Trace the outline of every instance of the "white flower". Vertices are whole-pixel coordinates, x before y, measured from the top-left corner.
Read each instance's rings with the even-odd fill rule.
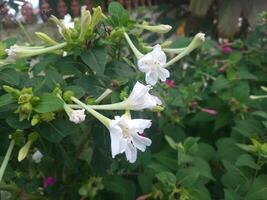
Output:
[[[32,155],[32,160],[36,163],[40,163],[42,158],[43,158],[43,154],[38,150]]]
[[[162,50],[160,45],[158,44],[155,46],[154,46],[152,51],[142,57],[138,60],[138,64],[139,70],[145,73],[146,73],[146,80],[147,84],[154,85],[157,83],[158,78],[162,81],[166,81],[166,80],[170,75],[169,71],[168,70],[164,68],[164,66],[166,63],[166,56],[164,52]]]
[[[10,60],[15,60],[17,57],[18,46],[16,45],[11,46],[8,50],[7,48],[5,51],[7,53],[9,61]]]
[[[63,23],[65,26],[65,27],[69,29],[70,28],[74,28],[74,22],[72,22],[72,19],[70,14],[68,14],[64,16]]]
[[[74,28],[74,22],[73,22],[70,14],[66,14],[64,17],[64,20],[63,18],[62,22],[65,27],[65,28],[70,29],[70,28]],[[58,31],[59,29],[60,34],[62,34],[62,27],[58,26]]]
[[[140,151],[144,152],[146,148],[146,146],[150,146],[152,142],[150,139],[145,137],[141,135],[139,135],[143,133],[144,129],[149,128],[151,125],[151,120],[139,119],[131,119],[126,115],[122,115],[121,117],[119,116],[115,116],[115,120],[111,120],[109,127],[110,134],[111,138],[111,150],[113,159],[117,154],[125,153],[123,152],[125,152],[127,160],[131,163],[135,162],[137,158],[137,149],[142,150]]]
[[[123,102],[127,104],[128,109],[134,110],[151,109],[156,106],[162,104],[161,100],[157,97],[150,94],[149,95],[149,91],[153,88],[149,85],[146,86],[137,81],[132,91],[129,96],[129,97]]]
[[[71,110],[69,114],[69,120],[77,124],[82,122],[84,121],[86,117],[85,113],[85,109],[80,109],[82,110]]]

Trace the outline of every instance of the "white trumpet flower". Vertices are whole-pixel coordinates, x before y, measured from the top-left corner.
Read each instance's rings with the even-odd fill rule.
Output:
[[[159,79],[164,82],[170,75],[169,71],[163,67],[166,65],[166,57],[165,53],[162,50],[160,45],[158,44],[155,46],[154,46],[152,51],[143,56],[139,59],[138,60],[138,67],[140,71],[146,73],[146,80],[147,84],[154,85],[157,83],[158,79]]]
[[[123,153],[125,153],[127,159],[130,163],[134,163],[136,161],[137,157],[137,149],[141,150],[143,153],[146,149],[146,147],[151,145],[152,141],[148,138],[145,137],[141,135],[145,129],[150,128],[151,124],[151,120],[139,119],[132,119],[126,115],[121,115],[123,116],[115,116],[115,119],[110,122],[109,128],[111,139],[111,150],[113,159],[116,155]]]

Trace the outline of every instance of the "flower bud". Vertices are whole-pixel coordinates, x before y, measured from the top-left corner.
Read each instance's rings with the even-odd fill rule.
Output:
[[[158,33],[163,34],[168,32],[173,28],[169,25],[165,25],[163,24],[152,26],[153,25],[138,24],[137,23],[136,27],[144,29],[149,31]]]
[[[11,94],[17,98],[21,95],[21,91],[19,91],[19,90],[9,86],[5,85],[3,85],[3,88],[6,92]]]
[[[28,114],[32,112],[32,107],[31,103],[26,103],[20,106],[20,111],[23,113]]]
[[[18,101],[19,104],[22,104],[30,102],[31,98],[32,98],[32,94],[23,94],[19,96]]]
[[[18,156],[18,161],[20,162],[25,159],[28,154],[28,153],[33,141],[29,140],[28,141],[19,151]]]
[[[33,126],[37,125],[40,121],[40,116],[41,115],[37,114],[33,116],[31,122],[32,127]]]
[[[71,103],[71,97],[74,96],[74,92],[70,90],[68,90],[64,92],[63,95],[63,100],[68,103]]]
[[[43,157],[43,155],[38,149],[32,156],[32,160],[36,163],[40,163]]]
[[[46,34],[41,32],[35,32],[36,36],[44,42],[50,45],[57,45],[58,43]]]
[[[55,113],[51,112],[47,112],[49,113],[44,113],[40,114],[40,118],[42,121],[49,122],[55,119]]]

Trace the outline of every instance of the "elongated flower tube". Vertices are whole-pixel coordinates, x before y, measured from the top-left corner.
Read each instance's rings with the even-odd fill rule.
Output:
[[[8,163],[12,152],[15,144],[15,140],[11,140],[11,141],[9,145],[8,149],[5,156],[0,168],[0,184],[2,181],[2,179]]]
[[[125,38],[129,45],[135,55],[137,59],[139,59],[144,56],[135,46],[132,42],[129,36],[125,31],[124,34]]]
[[[137,148],[143,152],[146,150],[146,147],[151,145],[151,139],[147,138],[142,135],[145,129],[150,128],[151,124],[151,120],[141,119],[131,119],[130,115],[127,113],[121,116],[115,116],[114,121],[106,117],[89,107],[85,104],[79,100],[72,96],[72,101],[83,107],[85,109],[91,114],[95,117],[101,122],[108,128],[110,132],[111,142],[111,151],[113,159],[117,155],[125,152],[127,160],[131,163],[134,163],[137,158]]]
[[[263,95],[255,96],[257,95],[252,95],[251,94],[250,99],[256,100],[257,99],[262,99],[267,98],[267,95]]]
[[[30,47],[14,45],[10,47],[11,48],[4,50],[6,51],[8,55],[8,59],[16,59],[21,58],[30,57],[47,53],[56,51],[57,50],[64,48],[67,44],[65,41],[64,43],[62,43],[48,47]]]
[[[173,64],[178,61],[182,58],[190,53],[195,49],[201,45],[205,40],[205,34],[203,33],[198,33],[193,39],[189,45],[178,55],[172,59],[168,62],[166,64],[164,67],[167,67]]]
[[[163,34],[164,34],[170,31],[173,28],[169,25],[162,24],[158,25],[154,25],[140,24],[136,24],[135,26],[139,28],[144,29],[149,31],[158,33]]]
[[[134,87],[132,91],[127,99],[121,102],[112,104],[100,105],[86,105],[86,107],[97,110],[135,110],[152,109],[162,104],[161,100],[157,97],[153,95],[152,96],[149,92],[152,88],[152,87],[148,85],[144,85],[139,82],[137,82]],[[75,107],[75,106],[76,105],[72,106]]]

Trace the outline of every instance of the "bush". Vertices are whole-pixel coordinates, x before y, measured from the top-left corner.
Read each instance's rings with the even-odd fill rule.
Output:
[[[266,13],[259,16],[259,26],[245,40],[238,40],[218,46],[213,40],[207,40],[199,51],[195,52],[178,64],[175,63],[203,43],[204,36],[201,32],[193,38],[180,39],[169,47],[166,43],[152,47],[143,41],[141,33],[143,29],[160,33],[166,33],[171,27],[165,25],[153,26],[138,23],[130,19],[127,12],[117,3],[112,3],[109,8],[109,15],[105,16],[98,6],[91,17],[87,11],[83,10],[81,18],[68,23],[60,21],[56,17],[51,18],[59,27],[64,42],[57,42],[44,33],[36,33],[46,46],[16,46],[14,39],[3,41],[0,46],[0,56],[4,59],[0,71],[0,79],[2,86],[0,101],[0,125],[2,129],[0,153],[4,156],[0,171],[1,195],[6,199],[137,199],[179,199],[183,200],[234,199],[244,199],[248,200],[265,199],[266,193],[266,184],[265,165],[267,152],[265,138],[267,116],[266,109],[266,77],[266,35]],[[166,63],[164,51],[178,54]],[[170,79],[164,81],[168,75],[167,68],[172,65]],[[141,84],[137,81],[154,85],[153,90],[150,86]],[[136,160],[136,150],[141,149]],[[186,47],[180,46],[182,42]]]

